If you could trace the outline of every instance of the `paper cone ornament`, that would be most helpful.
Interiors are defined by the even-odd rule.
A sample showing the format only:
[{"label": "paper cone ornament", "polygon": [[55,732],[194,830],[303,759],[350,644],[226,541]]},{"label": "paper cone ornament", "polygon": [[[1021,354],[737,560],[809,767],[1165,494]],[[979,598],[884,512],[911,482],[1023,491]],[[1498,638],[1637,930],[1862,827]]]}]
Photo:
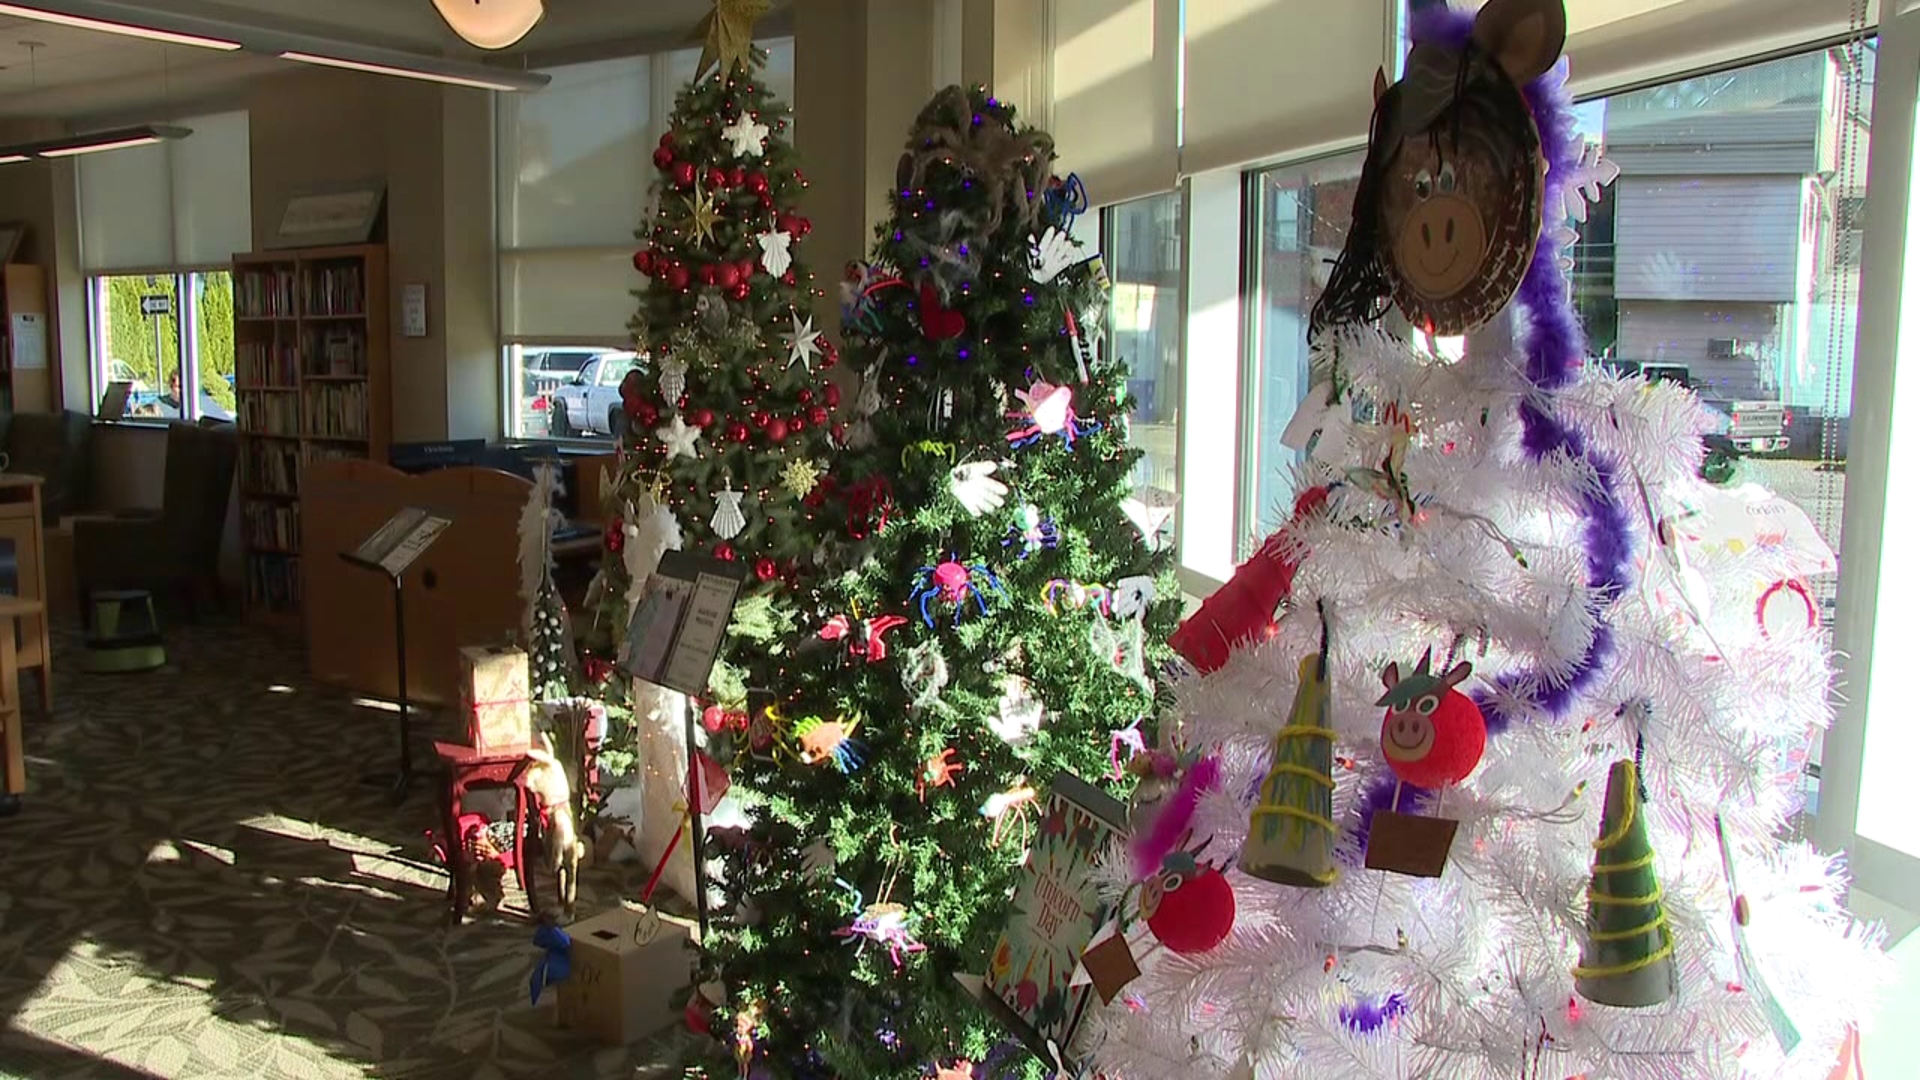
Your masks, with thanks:
[{"label": "paper cone ornament", "polygon": [[1249,833],[1239,859],[1242,872],[1276,883],[1309,888],[1325,887],[1335,881],[1336,871],[1333,855],[1337,833],[1332,817],[1332,731],[1328,722],[1330,703],[1326,672],[1321,655],[1312,655],[1300,661],[1298,683],[1288,721],[1275,738],[1272,765],[1260,789],[1260,801],[1252,812]]},{"label": "paper cone ornament", "polygon": [[1639,778],[1633,760],[1621,760],[1612,765],[1588,893],[1588,940],[1583,949],[1581,964],[1574,971],[1576,992],[1592,1002],[1619,1007],[1650,1007],[1668,1000],[1674,984],[1673,942],[1640,802]]}]

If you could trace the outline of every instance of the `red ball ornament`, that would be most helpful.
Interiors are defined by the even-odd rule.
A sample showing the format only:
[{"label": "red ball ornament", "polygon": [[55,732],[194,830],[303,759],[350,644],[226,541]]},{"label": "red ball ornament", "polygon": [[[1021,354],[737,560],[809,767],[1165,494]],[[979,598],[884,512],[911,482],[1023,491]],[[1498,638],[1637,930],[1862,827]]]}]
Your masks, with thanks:
[{"label": "red ball ornament", "polygon": [[799,168],[795,168],[794,173],[795,181],[803,185],[807,183],[806,182],[803,171]]},{"label": "red ball ornament", "polygon": [[711,409],[702,408],[694,412],[691,418],[694,425],[704,429],[712,427],[715,419],[714,414]]},{"label": "red ball ornament", "polygon": [[735,263],[721,263],[716,266],[715,283],[721,288],[730,290],[738,286],[742,280],[739,268]]},{"label": "red ball ornament", "polygon": [[714,285],[718,283],[719,266],[713,264],[703,264],[699,270],[699,276],[704,285]]},{"label": "red ball ornament", "polygon": [[723,189],[726,183],[726,172],[716,167],[707,169],[705,176],[706,185],[711,189]]},{"label": "red ball ornament", "polygon": [[781,280],[784,285],[791,286],[795,285],[797,280],[793,271],[790,269],[783,273]]},{"label": "red ball ornament", "polygon": [[841,395],[837,384],[830,382],[824,387],[823,394],[825,403],[830,409],[840,405]]},{"label": "red ball ornament", "polygon": [[755,573],[757,578],[764,582],[771,581],[778,576],[778,566],[771,558],[761,558],[755,562]]},{"label": "red ball ornament", "polygon": [[767,425],[765,430],[769,439],[775,442],[782,442],[787,437],[789,426],[786,420],[779,418],[772,418]]},{"label": "red ball ornament", "polygon": [[763,209],[771,209],[774,205],[774,198],[770,191],[761,191],[757,196],[760,204]]},{"label": "red ball ornament", "polygon": [[830,432],[831,437],[834,443],[844,445],[846,441],[846,429],[844,425],[836,423],[831,427]]},{"label": "red ball ornament", "polygon": [[[839,360],[839,355],[837,347],[832,341],[823,339],[820,343],[821,351],[821,365],[823,369],[835,366]],[[834,395],[829,401],[829,405],[838,405],[838,389],[832,389],[830,383],[830,392]]]},{"label": "red ball ornament", "polygon": [[740,260],[737,264],[742,282],[749,282],[758,270],[758,264],[755,258],[749,257]]},{"label": "red ball ornament", "polygon": [[1442,673],[1432,673],[1430,649],[1414,670],[1402,675],[1398,664],[1389,664],[1381,678],[1387,691],[1376,704],[1387,708],[1381,731],[1382,750],[1392,771],[1405,783],[1432,790],[1453,786],[1465,780],[1479,764],[1485,749],[1487,734],[1484,716],[1472,700],[1454,688],[1472,674],[1472,664],[1463,661]]},{"label": "red ball ornament", "polygon": [[797,433],[806,430],[808,423],[807,417],[803,414],[796,414],[788,420],[788,426],[790,431]]},{"label": "red ball ornament", "polygon": [[727,716],[725,711],[716,705],[709,705],[702,711],[701,722],[704,729],[710,733],[717,733],[724,729],[727,723]]},{"label": "red ball ornament", "polygon": [[691,162],[681,161],[672,162],[672,178],[676,186],[680,188],[690,188],[694,185],[696,168]]},{"label": "red ball ornament", "polygon": [[812,228],[810,219],[796,214],[791,216],[792,220],[787,230],[797,237],[804,238],[810,234]]},{"label": "red ball ornament", "polygon": [[748,173],[745,177],[745,185],[749,191],[757,195],[768,192],[770,188],[768,179],[764,173],[755,171]]},{"label": "red ball ornament", "polygon": [[663,142],[653,153],[652,159],[656,167],[661,170],[668,170],[674,165],[675,155],[673,151],[666,143],[667,137],[663,136]]},{"label": "red ball ornament", "polygon": [[736,421],[727,425],[726,435],[732,442],[745,442],[749,437],[749,430],[745,424]]},{"label": "red ball ornament", "polygon": [[714,556],[724,561],[734,561],[736,557],[736,553],[730,544],[724,542],[717,545],[713,550]]},{"label": "red ball ornament", "polygon": [[674,134],[671,129],[662,133],[659,142],[660,147],[671,148]]},{"label": "red ball ornament", "polygon": [[799,215],[789,212],[781,212],[775,216],[775,227],[777,231],[788,233],[796,237],[801,235]]},{"label": "red ball ornament", "polygon": [[744,301],[748,299],[751,293],[750,285],[746,281],[741,281],[728,290],[728,296],[735,301]]},{"label": "red ball ornament", "polygon": [[816,405],[808,413],[808,419],[815,426],[824,426],[830,418],[828,411],[825,407]]},{"label": "red ball ornament", "polygon": [[629,412],[634,421],[642,428],[649,428],[659,421],[659,413],[657,407],[651,403],[642,401],[637,403]]},{"label": "red ball ornament", "polygon": [[665,275],[666,282],[670,289],[677,291],[684,291],[691,285],[691,276],[686,268],[680,264],[669,267]]},{"label": "red ball ornament", "polygon": [[814,394],[812,388],[802,387],[798,393],[798,400],[803,404],[811,404],[814,399]]},{"label": "red ball ornament", "polygon": [[727,173],[727,186],[737,188],[743,186],[746,181],[746,170],[741,166],[736,165],[730,168]]},{"label": "red ball ornament", "polygon": [[622,552],[626,537],[622,521],[616,517],[609,523],[604,531],[603,540],[605,548],[609,553],[618,554]]},{"label": "red ball ornament", "polygon": [[650,250],[641,250],[634,254],[632,262],[635,270],[643,276],[651,276],[654,269],[654,253]]},{"label": "red ball ornament", "polygon": [[1144,887],[1140,903],[1150,929],[1157,939],[1175,953],[1189,955],[1209,951],[1225,940],[1233,926],[1236,910],[1235,896],[1230,883],[1219,870],[1209,866],[1193,866],[1189,858],[1185,868],[1163,870],[1157,879]]}]

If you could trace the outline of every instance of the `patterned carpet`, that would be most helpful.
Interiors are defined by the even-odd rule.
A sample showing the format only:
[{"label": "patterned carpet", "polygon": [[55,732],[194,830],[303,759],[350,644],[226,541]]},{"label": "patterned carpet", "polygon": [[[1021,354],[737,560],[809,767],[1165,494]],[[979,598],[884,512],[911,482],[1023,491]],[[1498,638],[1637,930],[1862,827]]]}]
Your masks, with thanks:
[{"label": "patterned carpet", "polygon": [[[171,667],[146,675],[79,675],[77,638],[63,634],[56,649],[56,715],[27,717],[30,792],[21,815],[0,821],[0,1075],[48,1080],[137,1077],[393,1078],[614,1077],[661,1075],[667,1045],[603,1048],[554,1027],[551,993],[536,1010],[528,1005],[527,979],[536,956],[527,919],[513,913],[478,917],[456,930],[445,924],[445,878],[427,853],[433,798],[424,784],[398,809],[357,778],[394,760],[393,716],[307,682],[297,649],[251,629],[217,625],[170,630]],[[582,916],[637,893],[637,869],[589,871],[579,894]]]}]

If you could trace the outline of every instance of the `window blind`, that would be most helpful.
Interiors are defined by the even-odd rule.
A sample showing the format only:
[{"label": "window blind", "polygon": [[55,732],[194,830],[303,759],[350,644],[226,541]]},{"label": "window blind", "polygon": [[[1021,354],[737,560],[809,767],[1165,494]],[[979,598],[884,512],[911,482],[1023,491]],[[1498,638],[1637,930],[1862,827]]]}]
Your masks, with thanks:
[{"label": "window blind", "polygon": [[1848,32],[1852,0],[1573,0],[1568,4],[1571,87],[1578,96],[1592,96],[1667,79],[1696,70],[1738,62],[1840,36]]},{"label": "window blind", "polygon": [[1108,205],[1175,189],[1179,172],[1177,97],[1180,41],[1180,0],[1058,0],[1052,16],[1053,102],[1052,128],[1061,156],[1056,171],[1078,173],[1095,205]]},{"label": "window blind", "polygon": [[[676,94],[692,76],[700,51],[694,49],[571,65],[551,70],[552,82],[540,91],[497,98],[498,228],[500,246],[501,334],[504,342],[526,344],[629,343],[628,323],[638,305],[632,293],[645,284],[630,262],[638,244],[634,234],[648,218],[655,170],[651,157],[669,123]],[[768,84],[784,100],[790,100],[793,77],[793,43],[788,39],[769,43]]]},{"label": "window blind", "polygon": [[1189,175],[1266,160],[1293,157],[1365,142],[1371,115],[1373,75],[1390,57],[1389,1],[1376,0],[1186,0],[1182,173]]},{"label": "window blind", "polygon": [[250,139],[248,113],[237,111],[180,120],[193,133],[182,140],[77,157],[82,264],[88,273],[226,266],[234,253],[251,250],[252,240]]}]

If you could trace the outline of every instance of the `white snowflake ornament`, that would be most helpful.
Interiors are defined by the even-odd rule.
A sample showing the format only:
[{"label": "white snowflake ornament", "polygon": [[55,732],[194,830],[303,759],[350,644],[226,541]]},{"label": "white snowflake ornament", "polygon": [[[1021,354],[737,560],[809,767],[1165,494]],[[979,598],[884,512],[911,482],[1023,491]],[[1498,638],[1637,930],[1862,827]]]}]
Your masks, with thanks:
[{"label": "white snowflake ornament", "polygon": [[756,241],[761,250],[760,263],[771,276],[778,278],[785,274],[792,265],[791,247],[793,239],[792,234],[782,231],[773,231],[757,235]]},{"label": "white snowflake ornament", "polygon": [[686,424],[684,418],[676,413],[668,425],[654,431],[655,438],[666,448],[668,460],[679,458],[697,459],[698,452],[695,444],[704,430],[700,427]]},{"label": "white snowflake ornament", "polygon": [[713,532],[723,540],[732,540],[744,530],[746,523],[741,503],[744,493],[732,489],[729,479],[726,489],[716,494],[716,509],[710,523]]},{"label": "white snowflake ornament", "polygon": [[770,131],[769,127],[744,114],[721,130],[722,138],[731,144],[733,153],[737,156],[747,158],[759,158],[763,154],[766,140]]},{"label": "white snowflake ornament", "polygon": [[792,330],[781,335],[789,350],[788,368],[799,362],[811,373],[813,359],[821,353],[820,341],[822,336],[813,327],[811,316],[805,316],[795,313],[792,317]]}]

